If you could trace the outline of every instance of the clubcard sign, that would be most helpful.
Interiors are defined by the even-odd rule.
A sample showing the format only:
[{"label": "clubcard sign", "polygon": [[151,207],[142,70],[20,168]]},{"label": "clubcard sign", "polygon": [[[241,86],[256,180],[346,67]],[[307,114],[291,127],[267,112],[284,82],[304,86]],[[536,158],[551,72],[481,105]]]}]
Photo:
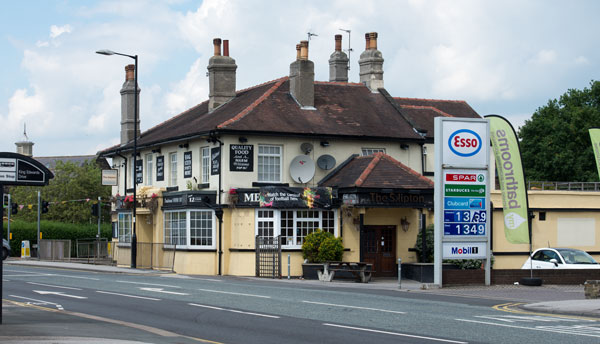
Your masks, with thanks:
[{"label": "clubcard sign", "polygon": [[[490,151],[489,124],[487,119],[454,118],[436,117],[435,122],[435,152],[442,152],[435,155],[435,180],[434,201],[435,215],[434,282],[441,285],[441,265],[442,259],[489,259],[489,235],[490,195],[489,169]],[[486,284],[489,284],[489,266],[486,266]]]}]

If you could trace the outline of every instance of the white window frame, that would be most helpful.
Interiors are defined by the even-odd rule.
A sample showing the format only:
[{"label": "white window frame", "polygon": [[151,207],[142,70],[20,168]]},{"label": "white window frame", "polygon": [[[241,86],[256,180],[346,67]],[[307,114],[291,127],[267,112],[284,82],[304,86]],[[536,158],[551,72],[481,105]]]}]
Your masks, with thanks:
[{"label": "white window frame", "polygon": [[173,153],[169,153],[169,186],[177,186],[177,174],[178,170],[177,161],[177,157],[178,153],[176,152],[171,152]]},{"label": "white window frame", "polygon": [[[214,210],[208,209],[173,209],[173,210],[164,210],[164,231],[163,235],[165,247],[173,247],[176,243],[176,249],[209,250],[213,250],[216,249],[216,219]],[[183,213],[185,216],[183,232],[182,232],[180,227],[177,228],[179,232],[177,236],[179,240],[173,244],[172,236],[168,231],[172,228],[167,224],[172,213]],[[210,227],[198,227],[200,232],[207,230],[211,232],[208,235],[192,236],[192,214],[197,213],[208,215],[209,216],[199,220],[210,221]],[[192,244],[195,238],[201,241],[203,239],[210,239],[210,244]]]},{"label": "white window frame", "polygon": [[205,184],[209,183],[210,175],[210,147],[206,146],[208,147],[202,147],[201,150],[201,183]]},{"label": "white window frame", "polygon": [[[330,210],[300,209],[280,209],[258,208],[255,211],[255,236],[259,234],[259,230],[265,227],[261,227],[261,223],[272,222],[273,230],[273,238],[282,234],[281,221],[283,212],[291,211],[293,214],[292,222],[293,230],[292,229],[293,234],[291,238],[286,237],[287,239],[282,242],[282,248],[289,249],[296,249],[301,248],[303,240],[299,240],[297,224],[303,218],[298,217],[298,212],[311,211],[318,212],[319,217],[318,218],[319,224],[316,228],[323,229],[323,212],[332,212],[333,222],[332,234],[337,238],[339,234],[338,211],[336,209]],[[273,217],[260,216],[265,215],[265,211],[273,211]]]},{"label": "white window frame", "polygon": [[[281,145],[275,145],[259,144],[258,147],[258,151],[257,174],[258,172],[257,180],[260,182],[282,182],[283,148]],[[261,150],[266,148],[270,149],[274,148],[278,149],[278,153],[261,153]],[[273,160],[278,160],[278,164],[269,164],[265,165],[264,159]],[[265,168],[269,166],[274,166],[273,171],[265,171]]]},{"label": "white window frame", "polygon": [[124,212],[122,213],[118,213],[117,229],[119,244],[131,245],[132,221],[132,213]]},{"label": "white window frame", "polygon": [[146,185],[151,186],[149,185],[153,185],[153,155],[154,154],[150,153],[146,155]]},{"label": "white window frame", "polygon": [[366,156],[371,155],[377,153],[386,153],[386,149],[384,148],[379,148],[363,147],[365,148],[361,148],[361,156]]}]

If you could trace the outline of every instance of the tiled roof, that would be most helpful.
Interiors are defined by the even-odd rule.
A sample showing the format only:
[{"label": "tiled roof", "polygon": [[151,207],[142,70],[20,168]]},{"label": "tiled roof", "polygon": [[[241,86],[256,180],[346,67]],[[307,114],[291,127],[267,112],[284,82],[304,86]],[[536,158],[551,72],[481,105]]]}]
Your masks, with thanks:
[{"label": "tiled roof", "polygon": [[[314,91],[315,96],[314,103],[315,110],[302,109],[289,92],[289,77],[284,77],[237,92],[235,98],[210,112],[206,101],[142,133],[137,142],[139,147],[149,147],[169,141],[183,140],[207,134],[212,131],[223,132],[238,132],[286,136],[293,135],[327,137],[340,137],[420,142],[424,139],[414,131],[413,126],[419,125],[428,130],[427,137],[433,136],[433,117],[446,114],[451,116],[470,117],[480,117],[463,101],[442,101],[404,98],[387,98],[383,94],[371,92],[365,85],[356,83],[324,82],[315,82]],[[117,145],[100,152],[101,155],[115,152],[120,149],[132,149],[133,143],[122,146]]]},{"label": "tiled roof", "polygon": [[38,157],[33,158],[38,161],[45,166],[50,170],[54,170],[55,167],[58,161],[65,163],[71,162],[78,166],[82,166],[86,161],[96,162],[101,169],[109,169],[110,167],[107,161],[103,158],[97,159],[97,156],[93,155],[84,155],[80,156],[60,156]]},{"label": "tiled roof", "polygon": [[319,186],[343,188],[378,188],[401,189],[433,189],[433,182],[407,166],[387,155],[383,153],[377,153],[367,156],[355,156],[343,166],[319,182]]}]

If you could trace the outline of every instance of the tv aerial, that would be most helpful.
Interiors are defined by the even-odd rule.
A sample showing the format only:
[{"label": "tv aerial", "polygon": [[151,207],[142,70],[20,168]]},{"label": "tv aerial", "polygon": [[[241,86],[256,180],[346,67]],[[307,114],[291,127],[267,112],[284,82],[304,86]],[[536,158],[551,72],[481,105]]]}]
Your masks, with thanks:
[{"label": "tv aerial", "polygon": [[351,53],[353,50],[351,47],[351,30],[344,29],[340,28],[339,30],[346,32],[348,35],[348,49],[346,49],[344,50],[348,52],[348,64],[347,69],[350,70],[350,57]]}]

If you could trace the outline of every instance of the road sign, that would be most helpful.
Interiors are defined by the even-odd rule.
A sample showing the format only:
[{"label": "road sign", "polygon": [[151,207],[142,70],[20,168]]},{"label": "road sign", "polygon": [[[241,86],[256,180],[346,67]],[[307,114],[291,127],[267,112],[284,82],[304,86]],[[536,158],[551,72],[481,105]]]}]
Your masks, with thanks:
[{"label": "road sign", "polygon": [[442,259],[487,259],[485,279],[486,285],[490,285],[489,218],[490,192],[489,169],[490,148],[489,137],[489,122],[485,119],[436,117],[435,122],[435,152],[441,152],[435,156],[435,180],[434,203],[435,213],[434,284],[442,285],[441,267]]}]

